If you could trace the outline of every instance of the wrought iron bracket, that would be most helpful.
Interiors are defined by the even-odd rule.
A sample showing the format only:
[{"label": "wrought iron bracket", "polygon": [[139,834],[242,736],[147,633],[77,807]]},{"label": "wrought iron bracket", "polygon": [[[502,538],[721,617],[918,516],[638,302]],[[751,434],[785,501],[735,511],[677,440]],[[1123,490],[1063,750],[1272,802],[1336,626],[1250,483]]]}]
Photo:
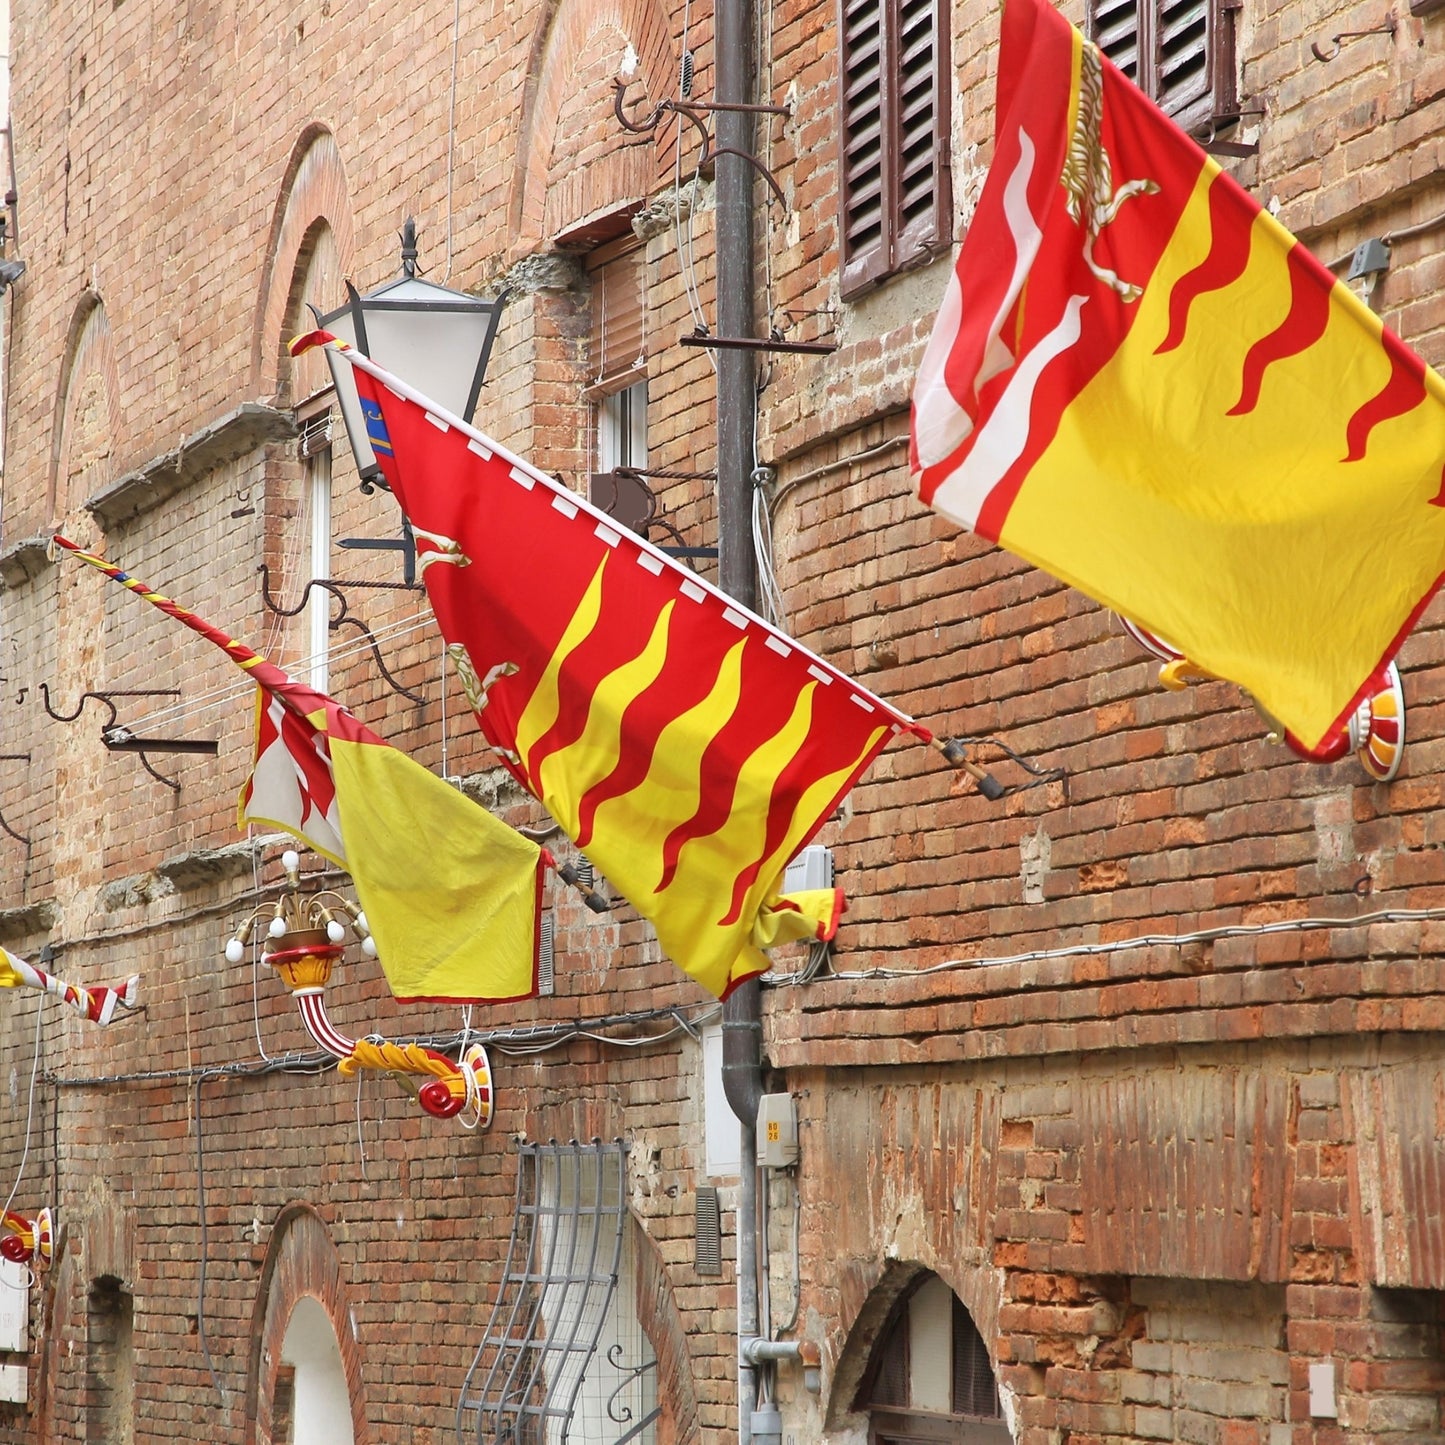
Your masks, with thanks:
[{"label": "wrought iron bracket", "polygon": [[364,550],[401,551],[403,560],[403,584],[410,587],[416,586],[416,552],[415,539],[408,518],[402,514],[402,538],[342,538],[337,545],[350,550]]},{"label": "wrought iron bracket", "polygon": [[[609,1364],[624,1377],[608,1397],[605,1407],[608,1417],[617,1425],[625,1425],[633,1420],[634,1414],[630,1406],[617,1404],[618,1397],[642,1376],[658,1369],[658,1360],[654,1358],[636,1366],[625,1366],[622,1362],[622,1345],[616,1342],[606,1351],[606,1358]],[[615,1445],[634,1437],[661,1415],[661,1409],[658,1405],[641,1421],[619,1438]]]},{"label": "wrought iron bracket", "polygon": [[785,212],[788,208],[786,197],[772,172],[755,156],[734,147],[715,147],[712,135],[703,117],[707,114],[721,111],[790,116],[790,107],[727,103],[709,104],[667,99],[658,102],[644,120],[633,120],[626,113],[624,107],[627,82],[619,79],[614,81],[614,114],[619,123],[629,132],[640,135],[655,133],[667,114],[679,115],[693,125],[700,135],[701,149],[697,164],[701,167],[722,154],[732,155],[748,163],[762,177]]},{"label": "wrought iron bracket", "polygon": [[390,672],[384,661],[376,638],[366,623],[350,614],[349,601],[343,589],[349,587],[369,587],[390,590],[416,590],[410,581],[401,584],[380,582],[338,582],[332,579],[311,579],[306,583],[298,603],[293,607],[287,608],[272,596],[269,585],[269,568],[263,563],[257,568],[261,578],[262,599],[267,609],[276,615],[289,618],[298,616],[307,607],[313,587],[321,589],[340,603],[340,612],[335,616],[328,616],[328,629],[334,631],[344,624],[355,628],[365,637],[379,672],[389,687],[395,692],[418,704],[424,703],[425,698],[401,684]]},{"label": "wrought iron bracket", "polygon": [[146,755],[152,752],[217,755],[219,743],[215,740],[147,737],[139,736],[119,721],[115,698],[157,697],[180,698],[178,689],[130,689],[105,691],[87,691],[82,694],[73,712],[64,713],[52,708],[48,683],[40,683],[39,688],[46,713],[57,722],[70,723],[79,719],[87,701],[95,700],[108,710],[108,718],[101,726],[101,742],[110,751],[135,753],[145,771],[176,793],[182,788],[179,782],[158,772]]},{"label": "wrought iron bracket", "polygon": [[[22,836],[7,824],[4,817],[0,814],[0,830],[29,850],[31,846],[31,840]],[[31,755],[28,753],[0,754],[0,762],[11,761],[21,761],[27,763],[31,762]]]}]

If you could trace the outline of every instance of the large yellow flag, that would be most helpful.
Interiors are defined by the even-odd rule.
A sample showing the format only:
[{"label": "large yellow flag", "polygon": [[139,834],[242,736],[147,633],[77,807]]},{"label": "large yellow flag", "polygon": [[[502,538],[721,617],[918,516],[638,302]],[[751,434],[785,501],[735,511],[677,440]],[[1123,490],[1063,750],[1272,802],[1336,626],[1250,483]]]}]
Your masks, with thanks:
[{"label": "large yellow flag", "polygon": [[254,767],[241,794],[239,820],[274,823],[350,871],[390,988],[401,1001],[457,1002],[508,1001],[536,994],[539,950],[539,911],[545,856],[540,848],[371,731],[332,699],[302,684],[246,646],[105,560],[58,536],[57,543],[218,646],[259,685]]},{"label": "large yellow flag", "polygon": [[921,500],[1094,597],[1173,645],[1201,668],[1242,685],[1316,757],[1340,753],[1343,730],[1438,586],[1445,563],[1445,383],[1043,0],[1006,0],[999,67],[994,160],[915,386],[913,471]]}]

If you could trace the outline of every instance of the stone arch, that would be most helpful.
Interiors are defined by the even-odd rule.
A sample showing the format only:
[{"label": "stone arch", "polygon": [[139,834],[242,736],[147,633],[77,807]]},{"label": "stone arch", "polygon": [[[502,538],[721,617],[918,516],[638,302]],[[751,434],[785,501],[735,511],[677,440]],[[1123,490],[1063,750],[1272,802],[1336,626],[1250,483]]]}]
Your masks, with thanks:
[{"label": "stone arch", "polygon": [[296,1307],[304,1298],[315,1302],[328,1318],[336,1338],[350,1400],[354,1445],[370,1445],[361,1353],[339,1257],[324,1222],[310,1204],[295,1201],[283,1208],[275,1222],[263,1264],[252,1319],[244,1440],[247,1445],[271,1445],[276,1384],[282,1365],[283,1344]]},{"label": "stone arch", "polygon": [[634,1246],[636,1309],[642,1328],[657,1351],[659,1394],[664,1413],[659,1423],[658,1439],[673,1445],[694,1445],[700,1438],[696,1396],[686,1333],[660,1251],[635,1213],[629,1217]]},{"label": "stone arch", "polygon": [[294,147],[277,197],[252,327],[252,379],[257,394],[274,396],[290,379],[283,367],[286,323],[293,308],[297,278],[305,274],[310,252],[323,228],[329,228],[335,252],[338,275],[345,276],[351,268],[354,251],[354,225],[344,165],[334,136],[321,122],[304,128]]},{"label": "stone arch", "polygon": [[931,1261],[890,1259],[878,1261],[870,1287],[866,1288],[852,1318],[842,1321],[846,1335],[831,1373],[825,1409],[825,1428],[830,1431],[846,1429],[859,1423],[854,1403],[878,1341],[902,1299],[925,1275],[934,1274],[963,1302],[984,1340],[997,1373],[996,1321],[999,1301],[997,1277],[990,1271],[957,1271],[946,1261]]},{"label": "stone arch", "polygon": [[100,294],[88,289],[77,302],[68,332],[57,396],[47,491],[47,523],[52,525],[78,511],[84,501],[109,482],[114,443],[121,414],[119,379],[112,334]]},{"label": "stone arch", "polygon": [[[576,83],[578,70],[601,62],[615,70],[627,45],[637,54],[637,76],[646,99],[653,102],[673,92],[679,61],[665,12],[656,0],[562,0],[544,9],[535,32],[525,92],[509,211],[513,253],[520,256],[534,250],[545,237],[547,203],[559,117],[581,89]],[[610,96],[604,121],[613,143],[579,147],[578,161],[586,168],[595,202],[573,218],[605,209],[632,194],[645,194],[658,167],[654,140],[644,136],[638,145],[621,133],[611,115]],[[609,44],[599,45],[599,37],[613,31]],[[634,100],[639,93],[635,84],[629,94]]]}]

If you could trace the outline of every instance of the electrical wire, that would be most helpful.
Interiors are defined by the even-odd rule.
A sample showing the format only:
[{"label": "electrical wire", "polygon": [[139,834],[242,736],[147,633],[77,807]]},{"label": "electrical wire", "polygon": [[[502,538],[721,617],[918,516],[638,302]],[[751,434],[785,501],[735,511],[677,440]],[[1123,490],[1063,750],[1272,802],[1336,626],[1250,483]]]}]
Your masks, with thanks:
[{"label": "electrical wire", "polygon": [[[445,1053],[456,1052],[465,1037],[500,1053],[519,1056],[543,1052],[580,1038],[625,1049],[645,1048],[684,1033],[695,1038],[697,1029],[722,1013],[720,1004],[711,1000],[695,1005],[657,1007],[595,1018],[504,1029],[459,1031],[392,1042],[411,1042]],[[132,1083],[191,1082],[201,1077],[208,1081],[223,1078],[257,1078],[276,1074],[319,1075],[332,1071],[336,1062],[334,1055],[320,1050],[297,1051],[263,1060],[197,1067],[192,1066],[102,1075],[63,1076],[45,1073],[44,1078],[58,1088],[86,1089]],[[670,1018],[674,1025],[665,1031],[636,1038],[617,1037],[601,1030],[630,1028]]]},{"label": "electrical wire", "polygon": [[36,1024],[23,1149],[15,1180],[4,1204],[0,1209],[0,1215],[8,1213],[18,1192],[27,1165],[30,1148],[35,1096],[41,1050],[41,1037],[43,1010],[37,1001]]},{"label": "electrical wire", "polygon": [[[1282,919],[1262,924],[1232,924],[1174,934],[1149,934],[1091,943],[1083,942],[1001,956],[955,959],[917,969],[874,968],[831,972],[829,978],[850,981],[887,980],[923,977],[950,971],[1028,963],[1075,957],[1098,957],[1145,948],[1176,947],[1236,938],[1260,937],[1291,933],[1367,927],[1378,923],[1435,921],[1445,919],[1445,907],[1420,909],[1385,909],[1354,917]],[[764,986],[789,986],[807,982],[810,976],[806,968],[792,973],[765,973],[760,980]],[[1056,988],[1055,983],[1026,986]]]},{"label": "electrical wire", "polygon": [[229,1396],[219,1377],[209,1347],[205,1319],[205,1299],[208,1265],[208,1232],[204,1172],[204,1160],[201,1088],[209,1074],[202,1072],[195,1076],[194,1114],[196,1129],[196,1156],[198,1209],[200,1221],[200,1251],[197,1308],[197,1333],[212,1382],[220,1397],[222,1410],[229,1409]]},{"label": "electrical wire", "polygon": [[452,272],[454,247],[453,242],[455,154],[456,134],[455,120],[461,8],[461,0],[455,2],[451,58],[448,121],[447,182],[446,193],[446,264],[441,284],[446,285]]},{"label": "electrical wire", "polygon": [[[176,726],[230,711],[237,700],[249,697],[257,686],[254,680],[238,673],[237,679],[163,708],[156,709],[128,722],[127,726],[132,732],[162,726]],[[371,634],[378,642],[397,640],[411,635],[433,624],[430,610],[379,628]],[[364,637],[326,652],[330,662],[344,664],[370,652],[370,642]],[[308,655],[290,666],[296,673],[310,668],[320,657]]]}]

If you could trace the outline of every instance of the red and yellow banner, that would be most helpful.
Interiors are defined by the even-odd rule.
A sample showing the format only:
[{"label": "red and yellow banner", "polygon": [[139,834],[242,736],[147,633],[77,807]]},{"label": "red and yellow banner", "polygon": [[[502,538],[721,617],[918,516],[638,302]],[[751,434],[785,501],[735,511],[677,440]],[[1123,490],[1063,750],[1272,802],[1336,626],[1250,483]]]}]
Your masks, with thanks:
[{"label": "red and yellow banner", "polygon": [[514,776],[541,801],[607,880],[653,923],[665,952],[718,996],[768,966],[761,949],[790,938],[831,937],[840,904],[835,891],[779,896],[785,864],[813,835],[882,747],[898,732],[924,730],[565,488],[453,417],[446,416],[365,358],[350,351],[375,453],[416,534],[419,568],[483,733]]},{"label": "red and yellow banner", "polygon": [[241,794],[239,823],[268,822],[289,832],[350,871],[390,989],[403,1002],[501,1002],[536,994],[543,850],[396,748],[390,746],[329,697],[302,684],[246,646],[110,563],[57,536],[55,542],[221,648],[260,685],[254,765]]},{"label": "red and yellow banner", "polygon": [[1445,383],[1043,0],[1005,0],[993,162],[914,389],[913,471],[921,500],[1082,590],[1175,646],[1200,668],[1242,685],[1313,752],[1328,756],[1358,701],[1370,690],[1440,582],[1445,557]]}]

